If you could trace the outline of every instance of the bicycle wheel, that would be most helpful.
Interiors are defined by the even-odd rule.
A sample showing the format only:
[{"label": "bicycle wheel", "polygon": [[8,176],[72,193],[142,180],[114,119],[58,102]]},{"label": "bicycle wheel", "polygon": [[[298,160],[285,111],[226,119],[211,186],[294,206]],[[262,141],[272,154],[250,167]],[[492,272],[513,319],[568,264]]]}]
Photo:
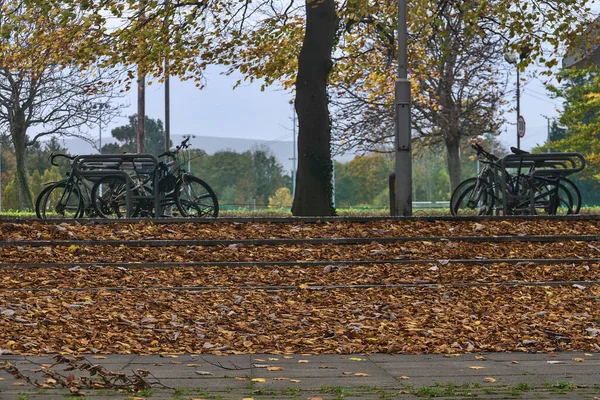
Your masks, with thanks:
[{"label": "bicycle wheel", "polygon": [[45,199],[50,192],[52,191],[53,187],[56,183],[56,182],[53,183],[45,187],[38,195],[36,199],[35,205],[35,209],[36,215],[38,219],[42,219],[42,209],[44,205]]},{"label": "bicycle wheel", "polygon": [[127,214],[127,206],[126,181],[124,177],[117,175],[109,175],[103,177],[97,181],[92,188],[91,199],[94,208],[99,216],[103,218],[124,218]]},{"label": "bicycle wheel", "polygon": [[582,196],[580,191],[573,181],[567,178],[561,177],[559,182],[571,195],[573,203],[572,204],[572,214],[579,214],[582,204]]},{"label": "bicycle wheel", "polygon": [[182,216],[197,217],[217,217],[219,210],[218,201],[214,192],[207,183],[196,177],[185,173],[175,185],[175,202],[178,209]]},{"label": "bicycle wheel", "polygon": [[41,201],[40,214],[42,219],[61,218],[79,218],[82,214],[82,201],[79,188],[71,182],[67,181],[62,181],[50,187],[45,196]]},{"label": "bicycle wheel", "polygon": [[493,199],[487,192],[486,188],[478,182],[477,178],[469,178],[461,183],[454,191],[451,197],[450,204],[450,211],[453,216],[484,215],[491,215],[493,210]]},{"label": "bicycle wheel", "polygon": [[[562,215],[573,214],[574,206],[574,201],[570,191],[560,180],[552,182],[544,178],[535,178],[533,183],[535,192],[534,193],[534,215]],[[529,201],[523,204],[528,206],[531,202]]]}]

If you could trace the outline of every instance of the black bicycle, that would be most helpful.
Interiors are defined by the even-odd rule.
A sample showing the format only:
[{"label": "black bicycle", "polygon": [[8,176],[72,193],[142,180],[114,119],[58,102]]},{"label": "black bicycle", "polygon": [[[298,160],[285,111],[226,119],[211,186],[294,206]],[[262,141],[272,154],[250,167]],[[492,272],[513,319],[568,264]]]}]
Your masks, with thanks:
[{"label": "black bicycle", "polygon": [[[133,162],[131,168],[133,172],[130,176],[116,175],[107,175],[97,180],[91,191],[92,202],[99,216],[107,218],[115,217],[120,218],[126,215],[127,205],[127,189],[129,185],[129,194],[133,217],[154,216],[154,191],[158,190],[160,201],[160,206],[163,216],[202,217],[217,217],[219,212],[218,200],[215,193],[209,185],[201,179],[191,174],[183,168],[179,158],[181,152],[189,147],[187,137],[179,146],[160,155],[159,158],[166,157],[168,161],[162,161],[153,169],[139,169]],[[158,188],[153,187],[158,174]]]}]

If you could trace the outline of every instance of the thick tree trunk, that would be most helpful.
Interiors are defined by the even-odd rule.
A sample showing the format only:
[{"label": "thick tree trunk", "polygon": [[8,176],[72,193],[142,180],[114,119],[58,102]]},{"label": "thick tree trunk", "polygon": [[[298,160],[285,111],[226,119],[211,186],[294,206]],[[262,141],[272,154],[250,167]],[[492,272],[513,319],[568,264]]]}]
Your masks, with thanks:
[{"label": "thick tree trunk", "polygon": [[455,189],[460,183],[461,175],[461,168],[459,148],[460,138],[453,139],[447,140],[446,139],[447,159],[448,172],[450,180],[450,188],[451,194]]},{"label": "thick tree trunk", "polygon": [[302,48],[299,56],[295,106],[299,123],[298,146],[298,165],[295,196],[292,208],[293,216],[326,216],[335,214],[332,201],[332,180],[333,166],[331,158],[331,136],[330,117],[328,107],[327,82],[332,66],[331,56],[336,38],[338,23],[334,0],[306,0],[306,30]]},{"label": "thick tree trunk", "polygon": [[16,173],[18,186],[19,206],[20,211],[31,210],[33,209],[33,204],[29,184],[26,162],[26,145],[27,137],[23,128],[24,124],[17,123],[16,126],[11,127],[11,134],[15,150],[16,162]]}]

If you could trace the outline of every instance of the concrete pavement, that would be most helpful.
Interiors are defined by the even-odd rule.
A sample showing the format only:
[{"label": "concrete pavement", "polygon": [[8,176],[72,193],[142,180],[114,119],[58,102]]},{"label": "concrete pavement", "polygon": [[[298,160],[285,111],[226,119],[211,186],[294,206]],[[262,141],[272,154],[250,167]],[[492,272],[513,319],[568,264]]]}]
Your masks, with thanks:
[{"label": "concrete pavement", "polygon": [[[600,399],[600,353],[563,352],[554,354],[500,353],[466,354],[448,357],[437,355],[392,355],[388,354],[354,355],[240,355],[225,356],[203,355],[84,355],[89,364],[98,365],[109,371],[120,371],[131,377],[148,371],[145,381],[151,384],[152,388],[135,392],[125,392],[112,389],[95,389],[79,388],[79,398],[106,399],[148,398],[153,399],[354,399],[468,398],[493,399],[507,398]],[[48,369],[57,375],[52,379],[41,372],[42,367],[53,363],[52,357],[1,355],[0,362],[14,364],[21,373],[42,385],[73,374],[68,380],[76,387],[82,377],[90,377],[89,371],[64,371],[68,364],[58,364]],[[40,388],[27,383],[25,379],[17,379],[5,369],[0,369],[0,400],[63,399],[73,395],[68,389]]]}]

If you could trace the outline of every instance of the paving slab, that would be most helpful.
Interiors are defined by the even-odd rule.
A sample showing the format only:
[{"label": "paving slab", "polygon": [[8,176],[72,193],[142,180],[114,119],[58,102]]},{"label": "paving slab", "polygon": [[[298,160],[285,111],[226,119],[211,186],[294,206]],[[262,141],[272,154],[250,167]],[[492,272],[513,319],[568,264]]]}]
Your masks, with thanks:
[{"label": "paving slab", "polygon": [[[85,359],[113,371],[119,370],[129,375],[135,370],[145,370],[149,372],[148,382],[153,383],[151,399],[189,399],[194,398],[217,399],[307,399],[311,397],[326,399],[368,399],[392,398],[407,399],[427,397],[497,399],[502,398],[600,399],[600,353],[573,352],[556,354],[502,353],[464,354],[458,357],[444,357],[440,355],[393,355],[389,354],[323,355],[276,355],[264,354],[224,356],[187,354],[179,355],[104,355],[100,358],[85,354]],[[0,368],[0,399],[55,399],[68,397],[68,389],[39,389],[32,385],[14,386],[16,379]],[[38,371],[41,364],[53,364],[52,357],[30,357],[3,355],[0,360],[12,363],[23,373],[41,382],[48,378]],[[133,395],[109,389],[99,390],[81,389],[89,399],[125,399]],[[73,373],[75,377],[86,376],[86,371],[65,371],[65,365],[56,365],[53,370],[62,375]]]}]

